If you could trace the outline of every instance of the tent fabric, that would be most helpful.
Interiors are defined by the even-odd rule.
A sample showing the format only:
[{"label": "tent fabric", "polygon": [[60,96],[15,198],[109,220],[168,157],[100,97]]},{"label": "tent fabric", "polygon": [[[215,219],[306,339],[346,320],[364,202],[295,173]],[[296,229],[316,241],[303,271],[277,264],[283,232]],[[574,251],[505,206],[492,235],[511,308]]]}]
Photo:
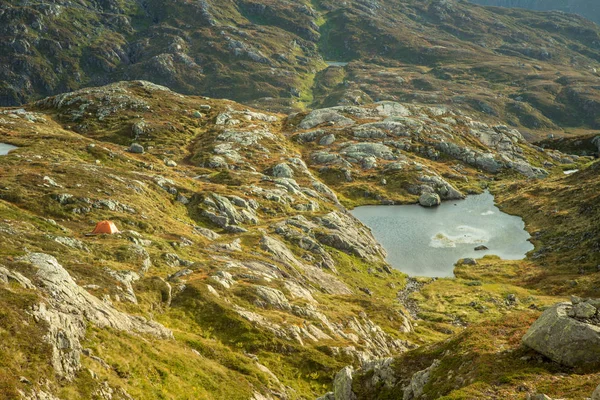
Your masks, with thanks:
[{"label": "tent fabric", "polygon": [[102,222],[98,222],[92,234],[114,234],[119,233],[119,231],[116,226],[112,221],[100,221]]}]

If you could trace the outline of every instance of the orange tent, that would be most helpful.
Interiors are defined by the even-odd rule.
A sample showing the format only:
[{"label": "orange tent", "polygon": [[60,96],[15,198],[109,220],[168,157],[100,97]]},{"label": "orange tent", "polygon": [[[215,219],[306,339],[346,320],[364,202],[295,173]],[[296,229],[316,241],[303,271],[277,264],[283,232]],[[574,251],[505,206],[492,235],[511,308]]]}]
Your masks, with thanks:
[{"label": "orange tent", "polygon": [[119,231],[116,226],[112,221],[108,221],[106,220],[104,221],[98,222],[92,234],[114,234],[119,233]]}]

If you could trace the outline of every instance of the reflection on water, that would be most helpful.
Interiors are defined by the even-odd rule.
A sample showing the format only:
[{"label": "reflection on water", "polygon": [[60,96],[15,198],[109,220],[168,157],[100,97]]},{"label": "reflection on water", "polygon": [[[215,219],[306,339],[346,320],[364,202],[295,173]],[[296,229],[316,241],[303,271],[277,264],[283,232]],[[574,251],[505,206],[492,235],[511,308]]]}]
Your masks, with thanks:
[{"label": "reflection on water", "polygon": [[[465,200],[446,202],[436,208],[426,208],[416,205],[390,206],[368,206],[355,208],[351,213],[372,229],[374,235],[388,252],[388,262],[396,268],[410,275],[442,277],[453,276],[453,266],[459,259],[467,257],[479,258],[486,254],[495,254],[504,259],[521,259],[534,247],[527,240],[530,236],[524,229],[524,224],[521,218],[501,212],[494,204],[493,196],[487,192],[481,195],[469,196]],[[485,245],[490,250],[476,251],[475,247]]]}]

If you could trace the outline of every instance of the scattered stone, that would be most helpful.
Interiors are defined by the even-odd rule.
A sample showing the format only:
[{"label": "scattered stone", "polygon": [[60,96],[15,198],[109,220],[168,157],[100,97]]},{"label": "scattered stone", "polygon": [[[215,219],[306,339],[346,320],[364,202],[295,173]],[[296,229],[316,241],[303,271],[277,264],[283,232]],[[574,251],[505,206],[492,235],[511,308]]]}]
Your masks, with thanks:
[{"label": "scattered stone", "polygon": [[73,195],[72,195],[68,193],[60,193],[58,194],[52,194],[51,197],[59,203],[59,204],[64,205],[68,204],[73,201]]},{"label": "scattered stone", "polygon": [[544,394],[536,394],[532,396],[530,396],[530,399],[532,400],[554,400],[548,396]]},{"label": "scattered stone", "polygon": [[190,203],[190,200],[186,197],[180,193],[178,193],[176,199],[176,201],[184,205],[186,205]]},{"label": "scattered stone", "polygon": [[229,289],[236,283],[231,274],[227,272],[223,271],[219,271],[214,275],[210,277],[211,280],[216,283],[223,287],[225,289]]},{"label": "scattered stone", "polygon": [[51,178],[47,176],[45,176],[44,175],[43,180],[47,185],[54,187],[62,188],[63,186],[59,184],[54,180]]},{"label": "scattered stone", "polygon": [[173,274],[168,277],[167,280],[172,281],[176,281],[180,279],[193,273],[194,272],[190,269],[186,268],[181,270],[180,270]]},{"label": "scattered stone", "polygon": [[579,303],[575,305],[569,310],[568,314],[570,317],[574,317],[580,319],[589,319],[595,316],[597,311],[596,307],[586,302],[582,302],[584,303]]},{"label": "scattered stone", "polygon": [[256,286],[256,292],[259,297],[262,301],[259,301],[259,305],[262,306],[265,304],[271,307],[280,309],[285,310],[290,310],[291,306],[288,301],[288,300],[282,292],[276,289],[264,286]]},{"label": "scattered stone", "polygon": [[220,297],[220,295],[213,286],[207,284],[207,289],[209,292],[210,293],[216,297]]},{"label": "scattered stone", "polygon": [[145,150],[143,146],[137,143],[134,143],[129,146],[128,151],[131,153],[137,154],[141,154],[145,152]]},{"label": "scattered stone", "polygon": [[320,139],[319,144],[323,146],[328,146],[334,143],[336,139],[335,135],[333,134],[327,134]]},{"label": "scattered stone", "polygon": [[220,238],[219,234],[207,228],[196,226],[193,231],[205,237],[210,240],[216,240]]},{"label": "scattered stone", "polygon": [[311,129],[319,125],[326,123],[330,125],[344,126],[353,125],[354,121],[351,119],[346,117],[339,113],[339,109],[335,108],[329,108],[323,109],[315,110],[308,114],[298,126],[301,130]]},{"label": "scattered stone", "polygon": [[438,194],[434,193],[423,193],[419,198],[419,204],[424,207],[433,207],[437,206],[441,204],[441,200]]},{"label": "scattered stone", "polygon": [[277,165],[272,169],[272,176],[280,178],[293,178],[294,176],[294,172],[292,168],[286,163],[282,163]]}]

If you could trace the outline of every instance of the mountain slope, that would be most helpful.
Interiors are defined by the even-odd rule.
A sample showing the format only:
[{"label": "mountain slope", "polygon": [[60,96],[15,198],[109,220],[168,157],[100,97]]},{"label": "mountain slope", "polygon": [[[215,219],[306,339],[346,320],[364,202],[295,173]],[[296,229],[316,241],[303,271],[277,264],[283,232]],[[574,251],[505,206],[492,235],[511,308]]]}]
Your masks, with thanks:
[{"label": "mountain slope", "polygon": [[598,4],[592,0],[576,0],[560,1],[556,0],[552,1],[546,0],[471,0],[471,2],[482,5],[490,6],[509,7],[514,7],[530,9],[540,11],[561,11],[563,12],[577,14],[600,24],[600,8]]},{"label": "mountain slope", "polygon": [[[549,130],[597,128],[600,102],[598,93],[599,27],[583,19],[560,13],[542,14],[525,10],[486,8],[452,0],[400,1],[354,0],[342,3],[325,0],[306,2],[237,0],[188,2],[176,0],[140,3],[132,1],[89,2],[82,0],[76,3],[56,1],[49,3],[14,3],[2,5],[0,17],[0,61],[4,67],[0,73],[0,105],[16,105],[37,98],[82,87],[129,79],[147,79],[183,93],[233,99],[265,109],[286,110],[388,100],[433,104],[459,105],[486,120],[510,124],[538,136],[546,134]],[[350,62],[347,66],[327,66],[322,59]]]},{"label": "mountain slope", "polygon": [[[287,116],[261,113],[229,101],[183,96],[152,83],[136,81],[92,88],[48,98],[25,107],[0,109],[0,141],[19,147],[0,159],[3,182],[0,191],[0,300],[3,304],[0,372],[3,398],[37,398],[49,393],[62,399],[93,398],[112,393],[113,398],[204,398],[227,399],[314,398],[330,389],[333,375],[345,365],[359,366],[370,360],[394,356],[462,330],[449,320],[458,309],[464,325],[527,310],[527,304],[506,307],[499,300],[508,289],[546,304],[555,301],[513,281],[479,287],[452,280],[438,280],[414,296],[447,295],[417,302],[425,313],[417,322],[404,301],[411,292],[406,276],[387,265],[384,252],[365,226],[348,214],[343,204],[416,201],[420,193],[433,192],[447,199],[482,190],[494,180],[504,183],[536,180],[536,176],[560,176],[566,156],[554,151],[541,152],[504,126],[489,126],[454,110],[386,102],[363,107],[340,107]],[[88,236],[97,220],[112,219],[122,232],[116,235]],[[470,298],[485,300],[491,314],[480,314],[462,302]],[[572,157],[569,162],[584,164],[589,158]],[[352,176],[351,182],[334,179],[338,174]]]}]

